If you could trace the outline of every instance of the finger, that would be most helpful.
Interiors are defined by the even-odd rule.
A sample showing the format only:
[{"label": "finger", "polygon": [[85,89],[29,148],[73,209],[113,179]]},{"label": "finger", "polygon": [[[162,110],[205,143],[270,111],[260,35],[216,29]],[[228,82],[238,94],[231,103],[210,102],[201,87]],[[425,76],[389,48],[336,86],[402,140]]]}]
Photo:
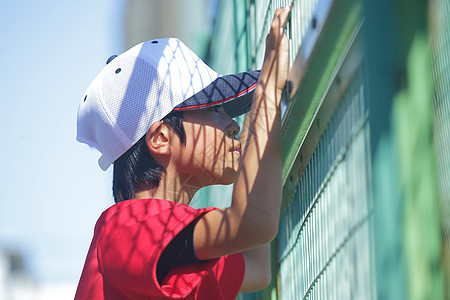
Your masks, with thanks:
[{"label": "finger", "polygon": [[280,28],[284,28],[286,26],[292,6],[293,5],[289,5],[281,8],[277,8],[275,14],[274,13],[273,25],[275,25]]}]

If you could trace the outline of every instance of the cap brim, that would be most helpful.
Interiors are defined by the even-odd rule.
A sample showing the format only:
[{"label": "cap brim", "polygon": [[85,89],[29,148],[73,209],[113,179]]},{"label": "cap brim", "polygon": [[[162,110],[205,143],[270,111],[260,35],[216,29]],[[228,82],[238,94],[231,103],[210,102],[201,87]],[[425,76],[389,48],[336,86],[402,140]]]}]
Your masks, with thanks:
[{"label": "cap brim", "polygon": [[201,109],[218,105],[223,105],[225,111],[232,117],[236,117],[247,112],[251,109],[253,93],[260,75],[260,70],[246,72],[222,76],[218,78],[201,91],[186,100],[173,109],[180,111]]}]

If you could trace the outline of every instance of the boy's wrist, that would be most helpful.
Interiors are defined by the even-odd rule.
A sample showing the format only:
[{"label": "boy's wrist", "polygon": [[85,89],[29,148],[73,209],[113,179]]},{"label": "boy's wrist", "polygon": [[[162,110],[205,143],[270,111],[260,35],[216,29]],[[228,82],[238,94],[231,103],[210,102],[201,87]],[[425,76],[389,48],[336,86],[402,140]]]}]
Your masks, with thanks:
[{"label": "boy's wrist", "polygon": [[260,79],[254,93],[255,93],[254,98],[255,100],[259,98],[264,98],[265,100],[264,102],[269,105],[271,104],[274,106],[279,107],[280,105],[281,96],[283,91],[284,86],[282,87],[276,84],[275,79],[270,80],[270,79],[266,80],[262,79]]},{"label": "boy's wrist", "polygon": [[252,111],[251,110],[250,115],[256,116],[257,115],[265,115],[271,119],[276,116],[280,114],[280,102],[282,95],[282,90],[278,90],[273,86],[263,84],[265,83],[260,83],[255,90],[254,95],[254,99]]}]

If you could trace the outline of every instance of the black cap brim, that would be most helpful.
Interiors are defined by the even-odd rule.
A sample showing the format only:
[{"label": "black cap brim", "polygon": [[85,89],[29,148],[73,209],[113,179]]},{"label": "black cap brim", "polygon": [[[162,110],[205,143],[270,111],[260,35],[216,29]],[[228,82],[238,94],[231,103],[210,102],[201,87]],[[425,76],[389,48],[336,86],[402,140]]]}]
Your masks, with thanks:
[{"label": "black cap brim", "polygon": [[219,105],[223,105],[225,111],[233,118],[248,112],[251,108],[252,105],[253,93],[260,75],[260,70],[252,71],[222,76],[218,78],[201,91],[186,100],[174,108],[174,110],[182,111],[189,110],[196,110],[215,106]]}]

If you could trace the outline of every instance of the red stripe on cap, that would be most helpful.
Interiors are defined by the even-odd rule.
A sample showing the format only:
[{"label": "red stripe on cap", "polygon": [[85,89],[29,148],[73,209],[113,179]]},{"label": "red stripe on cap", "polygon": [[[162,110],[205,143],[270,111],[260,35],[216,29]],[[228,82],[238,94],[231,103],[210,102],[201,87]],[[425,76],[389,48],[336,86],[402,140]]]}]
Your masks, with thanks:
[{"label": "red stripe on cap", "polygon": [[251,91],[252,90],[256,87],[257,83],[255,83],[255,84],[235,95],[226,99],[206,104],[202,104],[189,106],[180,108],[175,108],[172,110],[184,110],[200,108],[214,105],[222,103],[236,98]]}]

